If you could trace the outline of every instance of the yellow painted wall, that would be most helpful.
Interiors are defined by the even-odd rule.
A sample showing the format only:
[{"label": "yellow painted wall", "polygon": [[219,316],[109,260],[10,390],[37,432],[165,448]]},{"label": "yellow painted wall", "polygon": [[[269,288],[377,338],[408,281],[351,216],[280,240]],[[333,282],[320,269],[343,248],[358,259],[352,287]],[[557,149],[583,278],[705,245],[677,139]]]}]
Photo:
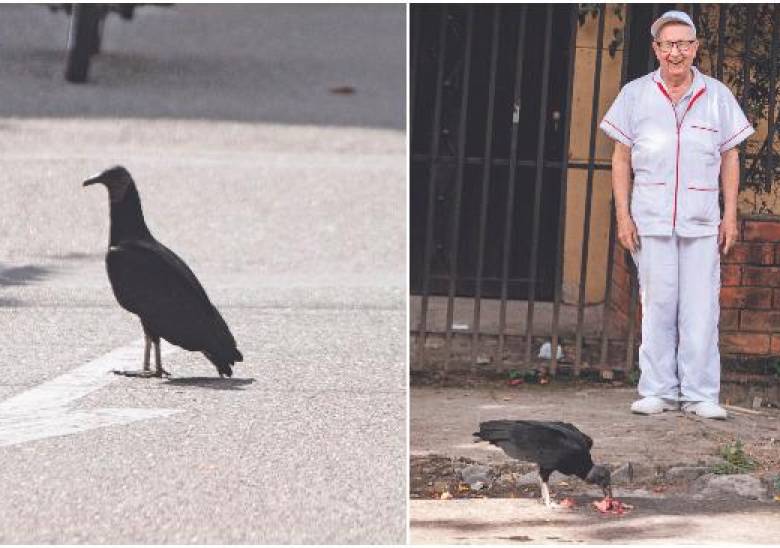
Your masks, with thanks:
[{"label": "yellow painted wall", "polygon": [[[589,154],[591,121],[595,71],[598,21],[589,17],[577,31],[572,119],[569,154],[569,161],[587,163]],[[585,298],[585,303],[596,303],[604,300],[611,202],[611,171],[594,171]],[[580,268],[584,229],[584,211],[587,183],[587,169],[570,168],[568,172],[564,249],[563,298],[565,302],[576,303],[579,298]],[[599,123],[619,91],[623,52],[622,46],[617,49],[615,57],[611,57],[607,49],[615,28],[621,28],[624,23],[614,15],[611,5],[607,13],[602,56],[601,79],[597,119]],[[595,155],[597,162],[608,162],[612,153],[612,142],[604,133],[597,129]]]}]

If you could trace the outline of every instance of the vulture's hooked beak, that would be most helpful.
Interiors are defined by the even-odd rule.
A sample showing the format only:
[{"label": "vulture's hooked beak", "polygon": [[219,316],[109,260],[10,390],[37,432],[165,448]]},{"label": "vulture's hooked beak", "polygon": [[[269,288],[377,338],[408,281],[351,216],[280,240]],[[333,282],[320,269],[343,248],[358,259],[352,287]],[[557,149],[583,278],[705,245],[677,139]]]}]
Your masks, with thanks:
[{"label": "vulture's hooked beak", "polygon": [[89,178],[84,181],[83,182],[82,186],[86,187],[97,183],[101,183],[102,181],[102,173],[97,175],[96,175]]}]

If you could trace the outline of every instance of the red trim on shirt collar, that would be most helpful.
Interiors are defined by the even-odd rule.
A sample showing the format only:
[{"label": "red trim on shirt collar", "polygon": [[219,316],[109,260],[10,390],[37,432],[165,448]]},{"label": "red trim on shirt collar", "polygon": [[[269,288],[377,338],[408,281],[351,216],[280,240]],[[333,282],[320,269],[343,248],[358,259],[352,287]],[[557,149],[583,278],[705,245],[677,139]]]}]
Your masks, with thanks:
[{"label": "red trim on shirt collar", "polygon": [[658,87],[664,96],[671,102],[673,102],[672,99],[661,82],[657,81],[656,82]]},{"label": "red trim on shirt collar", "polygon": [[704,87],[699,90],[691,99],[686,110],[686,113],[690,110],[695,102],[699,97],[705,93],[706,89],[706,87]]},{"label": "red trim on shirt collar", "polygon": [[[691,105],[706,89],[706,83],[700,77],[700,73],[695,67],[691,67],[693,74],[692,86],[697,84],[697,78],[701,86],[701,87],[692,98],[690,102]],[[658,86],[663,95],[671,102],[673,102],[666,89],[662,79],[660,76],[660,68],[652,73],[652,79]]]}]

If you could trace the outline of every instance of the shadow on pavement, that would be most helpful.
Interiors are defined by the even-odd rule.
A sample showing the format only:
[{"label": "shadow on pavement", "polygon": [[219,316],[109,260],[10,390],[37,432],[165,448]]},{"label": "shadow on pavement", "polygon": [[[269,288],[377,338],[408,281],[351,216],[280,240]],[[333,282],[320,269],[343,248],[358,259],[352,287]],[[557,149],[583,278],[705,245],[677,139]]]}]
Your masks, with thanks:
[{"label": "shadow on pavement", "polygon": [[72,252],[68,252],[70,253],[54,254],[47,255],[47,258],[66,261],[88,261],[98,259],[102,260],[106,253],[94,253]]},{"label": "shadow on pavement", "polygon": [[33,265],[29,265],[14,267],[5,267],[0,263],[0,286],[23,286],[42,281],[52,272],[52,269]]},{"label": "shadow on pavement", "polygon": [[577,524],[566,520],[557,520],[552,518],[548,520],[538,520],[540,523],[534,523],[528,520],[517,519],[516,521],[488,521],[482,522],[470,520],[451,519],[433,520],[418,520],[414,519],[410,520],[410,528],[448,528],[464,532],[471,531],[476,531],[491,530],[504,527],[515,527],[519,526],[532,527],[536,525],[547,526],[573,526]]},{"label": "shadow on pavement", "polygon": [[[674,496],[650,499],[642,497],[625,497],[620,499],[634,505],[634,511],[618,516],[600,514],[589,507],[592,497],[577,496],[575,509],[569,510],[553,510],[548,512],[542,508],[529,510],[530,516],[524,518],[522,513],[518,513],[517,519],[497,519],[487,510],[484,521],[471,517],[467,519],[410,519],[410,529],[445,529],[461,535],[470,533],[483,534],[511,529],[530,535],[530,539],[512,536],[494,537],[506,541],[534,541],[539,534],[549,534],[550,529],[566,536],[573,535],[580,538],[579,542],[636,542],[640,540],[677,539],[699,534],[702,524],[697,518],[711,516],[726,523],[741,516],[752,516],[752,520],[766,516],[766,519],[773,519],[780,514],[775,503],[725,497],[700,500]],[[458,537],[461,541],[469,539]],[[492,502],[500,499],[488,499]]]},{"label": "shadow on pavement", "polygon": [[213,389],[218,390],[244,390],[244,387],[256,382],[254,378],[238,379],[230,378],[230,379],[215,377],[183,377],[181,378],[170,378],[165,381],[165,385],[182,386],[188,386]]},{"label": "shadow on pavement", "polygon": [[531,538],[526,535],[513,535],[515,536],[503,537],[497,537],[497,539],[502,540],[504,540],[512,542],[529,542],[533,540],[535,540]]}]

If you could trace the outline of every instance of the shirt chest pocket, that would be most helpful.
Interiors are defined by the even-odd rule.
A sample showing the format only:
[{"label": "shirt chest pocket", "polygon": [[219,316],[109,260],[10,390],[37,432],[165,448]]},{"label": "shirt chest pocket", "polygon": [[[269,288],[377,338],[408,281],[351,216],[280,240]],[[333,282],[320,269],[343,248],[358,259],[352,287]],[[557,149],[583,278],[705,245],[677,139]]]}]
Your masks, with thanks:
[{"label": "shirt chest pocket", "polygon": [[703,161],[708,164],[719,162],[719,144],[721,136],[715,120],[711,120],[699,118],[686,119],[681,128],[681,132],[680,137],[681,155],[689,157],[692,161]]}]

